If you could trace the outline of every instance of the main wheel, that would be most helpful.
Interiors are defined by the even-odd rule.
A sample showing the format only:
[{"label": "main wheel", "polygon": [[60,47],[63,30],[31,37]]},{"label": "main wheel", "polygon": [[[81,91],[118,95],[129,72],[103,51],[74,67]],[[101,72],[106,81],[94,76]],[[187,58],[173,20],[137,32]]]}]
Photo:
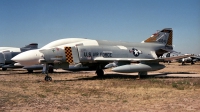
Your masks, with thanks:
[{"label": "main wheel", "polygon": [[6,68],[2,68],[3,71],[6,71],[8,69]]},{"label": "main wheel", "polygon": [[101,69],[97,69],[96,72],[97,76],[101,77],[104,76],[104,71]]},{"label": "main wheel", "polygon": [[195,64],[192,60],[191,65]]},{"label": "main wheel", "polygon": [[28,70],[27,69],[28,73],[33,73],[33,70]]}]

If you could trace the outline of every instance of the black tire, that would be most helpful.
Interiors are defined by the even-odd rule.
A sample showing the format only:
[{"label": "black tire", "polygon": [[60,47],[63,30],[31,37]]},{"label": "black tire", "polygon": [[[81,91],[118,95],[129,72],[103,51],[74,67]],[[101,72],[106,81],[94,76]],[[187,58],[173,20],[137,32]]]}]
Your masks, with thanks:
[{"label": "black tire", "polygon": [[45,76],[45,81],[52,81],[52,78],[49,76]]},{"label": "black tire", "polygon": [[46,81],[48,81],[48,77],[46,75],[44,79]]},{"label": "black tire", "polygon": [[28,70],[27,69],[28,73],[33,73],[33,70]]},{"label": "black tire", "polygon": [[6,68],[2,68],[3,71],[6,71],[8,69]]},{"label": "black tire", "polygon": [[193,62],[191,62],[191,65],[196,64]]},{"label": "black tire", "polygon": [[96,69],[96,73],[98,77],[100,77],[104,76],[104,71],[102,69],[98,69],[97,71]]}]

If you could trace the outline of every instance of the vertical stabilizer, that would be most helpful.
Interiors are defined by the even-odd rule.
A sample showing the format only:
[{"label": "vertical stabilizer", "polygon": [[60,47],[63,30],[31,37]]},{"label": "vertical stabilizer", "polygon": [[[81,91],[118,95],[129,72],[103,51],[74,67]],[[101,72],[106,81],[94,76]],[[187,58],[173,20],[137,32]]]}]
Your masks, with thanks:
[{"label": "vertical stabilizer", "polygon": [[28,45],[24,46],[26,47],[21,47],[24,48],[37,49],[38,48],[38,44],[36,43],[32,43]]},{"label": "vertical stabilizer", "polygon": [[172,46],[173,32],[172,28],[166,28],[158,32],[151,35],[151,37],[150,37],[141,43],[157,43],[164,44],[170,46]]},{"label": "vertical stabilizer", "polygon": [[20,48],[21,52],[28,51],[26,50],[38,49],[38,44],[36,43],[32,43],[28,45],[27,45],[24,47]]}]

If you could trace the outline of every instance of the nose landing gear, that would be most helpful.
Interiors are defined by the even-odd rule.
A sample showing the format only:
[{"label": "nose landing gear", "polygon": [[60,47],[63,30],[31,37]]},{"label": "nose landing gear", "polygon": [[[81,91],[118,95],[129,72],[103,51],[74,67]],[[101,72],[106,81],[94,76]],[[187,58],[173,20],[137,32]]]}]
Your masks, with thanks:
[{"label": "nose landing gear", "polygon": [[48,75],[49,65],[48,64],[44,64],[43,69],[43,73],[46,74],[45,79],[44,77],[45,81],[52,81],[52,78]]}]

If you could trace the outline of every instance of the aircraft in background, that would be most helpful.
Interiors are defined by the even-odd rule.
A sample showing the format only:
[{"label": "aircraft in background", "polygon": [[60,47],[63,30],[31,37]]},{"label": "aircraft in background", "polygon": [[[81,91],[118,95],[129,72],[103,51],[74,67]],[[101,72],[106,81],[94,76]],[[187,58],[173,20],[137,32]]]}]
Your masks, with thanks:
[{"label": "aircraft in background", "polygon": [[7,70],[7,68],[20,68],[24,67],[22,65],[11,60],[13,57],[22,52],[34,49],[38,49],[38,44],[36,43],[32,43],[24,47],[19,48],[15,47],[0,47],[0,67],[1,67],[3,71]]},{"label": "aircraft in background", "polygon": [[[194,56],[193,54],[193,56],[185,58],[179,59],[178,62],[181,63],[183,64],[181,65],[185,65],[185,63],[191,63],[192,66],[194,64],[198,61],[200,61],[200,55],[199,55]],[[184,54],[187,55],[189,54]]]},{"label": "aircraft in background", "polygon": [[[163,56],[158,57],[160,58],[164,58],[171,57],[170,54],[171,56],[171,52],[167,52],[169,53],[164,53]],[[170,63],[171,63],[171,60],[163,60],[164,64],[165,62]]]},{"label": "aircraft in background", "polygon": [[[180,58],[189,57],[187,56],[182,56],[172,57],[158,58],[165,53],[170,52],[174,52],[172,44],[173,34],[173,30],[170,28],[166,28],[154,34],[144,41],[140,43],[122,42],[118,42],[102,40],[96,40],[80,38],[69,38],[57,40],[50,43],[41,48],[36,50],[32,50],[24,52],[11,59],[25,66],[28,66],[38,64],[43,64],[43,72],[46,74],[45,79],[47,81],[51,81],[52,79],[48,74],[48,64],[52,64],[54,68],[69,69],[69,65],[73,64],[74,66],[78,68],[82,66],[85,66],[91,69],[96,71],[97,76],[103,76],[104,74],[103,69],[112,68],[112,71],[125,73],[138,72],[138,76],[147,75],[147,71],[153,71],[162,69],[166,66],[158,63],[165,60],[167,61],[176,59]],[[137,62],[137,64],[130,64],[133,62]]]}]

